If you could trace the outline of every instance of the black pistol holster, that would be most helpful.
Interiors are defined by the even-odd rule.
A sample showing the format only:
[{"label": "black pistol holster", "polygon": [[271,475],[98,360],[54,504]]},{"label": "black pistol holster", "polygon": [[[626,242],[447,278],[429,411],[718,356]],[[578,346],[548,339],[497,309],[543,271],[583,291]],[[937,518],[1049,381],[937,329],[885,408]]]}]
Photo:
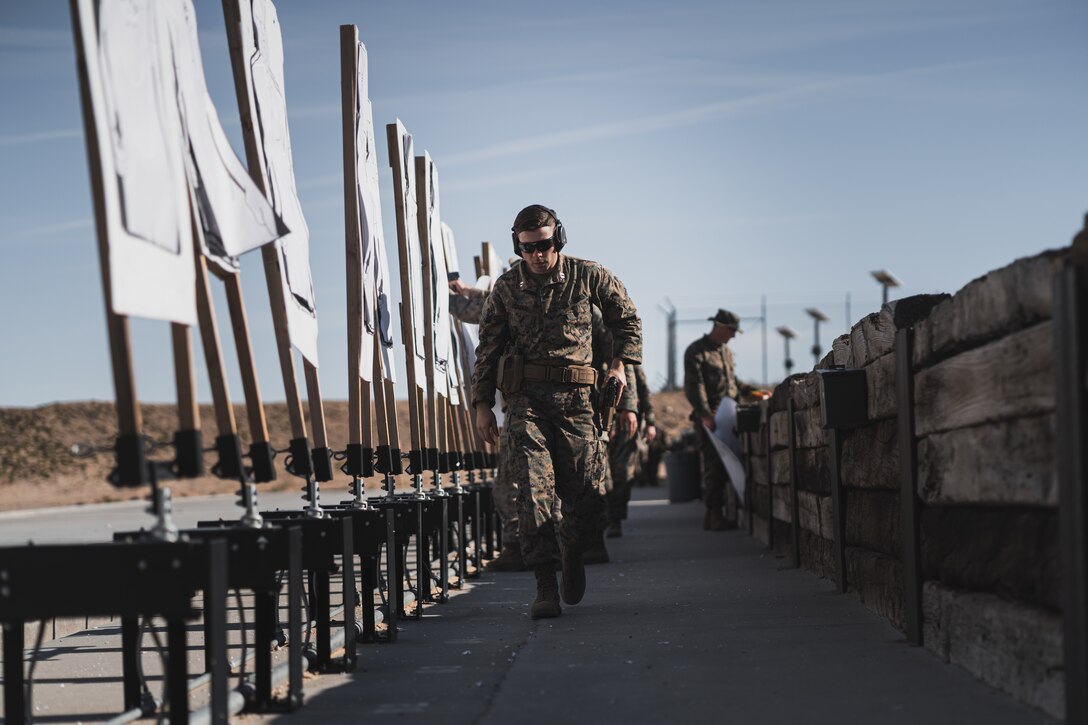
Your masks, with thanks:
[{"label": "black pistol holster", "polygon": [[619,399],[619,379],[609,376],[603,387],[597,391],[597,424],[599,429],[606,433],[611,429]]},{"label": "black pistol holster", "polygon": [[520,392],[524,378],[524,356],[514,352],[509,352],[500,357],[497,375],[497,386],[504,395],[512,395]]}]

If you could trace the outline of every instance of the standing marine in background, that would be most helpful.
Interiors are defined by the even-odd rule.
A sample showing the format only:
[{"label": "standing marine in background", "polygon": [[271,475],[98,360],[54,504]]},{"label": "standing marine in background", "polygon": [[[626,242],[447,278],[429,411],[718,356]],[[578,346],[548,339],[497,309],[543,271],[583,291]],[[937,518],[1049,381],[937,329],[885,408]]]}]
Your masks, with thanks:
[{"label": "standing marine in background", "polygon": [[[701,478],[704,491],[706,510],[703,529],[716,532],[737,527],[737,503],[735,493],[731,487],[726,486],[727,473],[707,431],[715,431],[715,415],[723,399],[728,398],[737,399],[740,391],[735,377],[733,353],[726,345],[740,330],[740,317],[726,310],[720,308],[716,315],[707,319],[714,323],[711,331],[689,345],[684,354],[684,393],[692,407],[691,415],[699,441]],[[723,516],[723,504],[726,510]]]},{"label": "standing marine in background", "polygon": [[[520,485],[518,500],[521,545],[525,562],[534,567],[538,591],[530,613],[534,619],[560,615],[560,595],[567,604],[578,604],[586,588],[583,552],[601,538],[603,523],[603,442],[595,425],[591,398],[598,375],[592,364],[592,305],[598,306],[615,345],[606,377],[616,378],[621,395],[626,384],[624,363],[641,363],[641,324],[635,307],[619,280],[600,264],[560,254],[566,243],[566,233],[554,210],[535,204],[517,213],[512,229],[513,242],[523,262],[500,276],[484,307],[472,386],[477,428],[488,442],[497,442],[498,432],[493,408],[497,386],[506,399],[511,473]],[[557,528],[552,511],[557,496],[561,504],[562,519]],[[562,561],[561,593],[555,570]]]},{"label": "standing marine in background", "polygon": [[[500,432],[500,442],[497,457],[497,472],[493,487],[493,498],[501,528],[502,549],[499,556],[488,563],[486,569],[490,572],[523,571],[527,568],[522,556],[518,530],[518,516],[516,504],[517,484],[510,476],[510,465],[504,460],[510,448],[505,425]],[[479,325],[484,305],[491,292],[467,285],[459,280],[452,280],[449,284],[450,292],[449,299],[451,315],[465,323]],[[520,259],[514,259],[511,264],[520,263]]]},{"label": "standing marine in background", "polygon": [[619,406],[621,413],[634,417],[634,421],[625,428],[620,428],[618,420],[615,430],[611,433],[608,446],[609,464],[612,486],[607,496],[609,521],[606,536],[610,538],[622,537],[622,521],[626,519],[633,485],[639,474],[639,452],[638,441],[640,433],[644,433],[647,442],[652,443],[657,434],[651,397],[645,374],[641,365],[630,365],[628,378],[633,380],[633,393]]}]

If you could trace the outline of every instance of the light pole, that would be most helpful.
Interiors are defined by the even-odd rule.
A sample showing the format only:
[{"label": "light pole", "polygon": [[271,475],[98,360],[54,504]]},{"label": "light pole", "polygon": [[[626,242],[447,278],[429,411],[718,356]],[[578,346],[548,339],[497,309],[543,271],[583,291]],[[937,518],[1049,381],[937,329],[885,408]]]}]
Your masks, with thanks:
[{"label": "light pole", "polygon": [[677,320],[676,309],[668,298],[664,298],[668,308],[658,304],[658,309],[662,311],[666,316],[667,320],[667,371],[666,382],[664,390],[669,391],[677,390],[676,377],[676,330]]},{"label": "light pole", "polygon": [[790,340],[797,337],[797,333],[788,326],[781,326],[775,329],[784,338],[785,351],[784,366],[787,378],[790,374],[793,367],[793,361],[790,357],[790,353],[789,348],[790,344]]},{"label": "light pole", "polygon": [[883,293],[882,304],[887,304],[888,300],[888,290],[892,287],[901,287],[901,282],[895,276],[886,270],[877,270],[870,273],[876,281],[881,284]]},{"label": "light pole", "polygon": [[814,322],[814,343],[811,351],[814,357],[815,364],[819,364],[821,356],[822,350],[819,339],[819,328],[821,322],[825,322],[829,320],[828,316],[823,313],[819,310],[815,308],[806,308],[805,312],[813,318]]}]

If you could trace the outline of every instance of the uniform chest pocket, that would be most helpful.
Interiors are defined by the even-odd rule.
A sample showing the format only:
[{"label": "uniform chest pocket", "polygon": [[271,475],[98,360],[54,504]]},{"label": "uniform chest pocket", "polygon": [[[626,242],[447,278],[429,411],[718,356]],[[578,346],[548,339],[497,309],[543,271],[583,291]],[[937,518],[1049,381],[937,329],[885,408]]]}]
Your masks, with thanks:
[{"label": "uniform chest pocket", "polygon": [[573,323],[584,322],[588,324],[590,321],[590,304],[588,296],[582,295],[574,298],[568,303],[564,304],[560,303],[552,305],[548,315],[549,320],[553,320],[560,323]]},{"label": "uniform chest pocket", "polygon": [[718,365],[707,363],[702,366],[703,377],[708,388],[715,389],[720,387],[724,387],[725,377],[725,370]]}]

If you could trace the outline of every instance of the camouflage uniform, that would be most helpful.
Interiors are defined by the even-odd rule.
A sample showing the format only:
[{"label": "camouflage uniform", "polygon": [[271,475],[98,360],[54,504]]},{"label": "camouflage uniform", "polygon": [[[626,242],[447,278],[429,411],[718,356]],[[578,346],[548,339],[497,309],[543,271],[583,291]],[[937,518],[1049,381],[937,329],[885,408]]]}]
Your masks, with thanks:
[{"label": "camouflage uniform", "polygon": [[[603,443],[593,420],[590,385],[525,380],[520,391],[506,396],[506,424],[511,445],[507,458],[512,477],[519,483],[518,503],[522,554],[528,566],[556,565],[560,559],[556,536],[570,551],[583,551],[600,540],[603,529]],[[622,284],[602,265],[560,254],[556,265],[548,275],[535,276],[519,265],[500,276],[484,307],[472,386],[474,402],[493,405],[499,359],[508,346],[524,356],[527,364],[559,366],[591,364],[591,304],[602,310],[604,324],[613,334],[616,356],[634,364],[641,361],[641,324],[634,306]],[[562,520],[557,527],[552,509],[557,496],[561,504]]]},{"label": "camouflage uniform", "polygon": [[449,294],[449,304],[450,314],[457,319],[470,324],[480,324],[484,304],[489,294],[487,290],[469,287],[465,289],[464,295],[452,293]]},{"label": "camouflage uniform", "polygon": [[[506,459],[510,448],[505,426],[500,432],[500,442],[497,457],[497,473],[493,487],[494,502],[500,520],[504,549],[512,545],[518,545],[517,483],[510,476],[510,465]],[[466,323],[479,325],[484,305],[490,293],[486,290],[469,287],[465,289],[465,295],[450,293],[449,298],[450,313],[454,317]]]},{"label": "camouflage uniform", "polygon": [[[637,437],[621,435],[614,429],[608,432],[606,477],[606,496],[608,522],[614,522],[626,518],[626,506],[630,496],[630,489],[637,467]],[[593,317],[593,366],[599,370],[613,359],[613,342],[612,335],[605,326],[601,312],[595,306],[592,311]],[[625,375],[627,383],[622,396],[617,405],[617,411],[628,411],[637,412],[639,405],[637,371],[641,371],[641,366],[625,364]]]},{"label": "camouflage uniform", "polygon": [[736,495],[726,493],[727,474],[719,456],[700,421],[701,416],[713,418],[722,400],[727,397],[736,399],[740,393],[734,373],[734,361],[732,351],[724,344],[715,343],[708,334],[689,345],[684,354],[684,386],[685,394],[693,409],[691,416],[700,442],[701,474],[706,507],[711,510],[720,510],[725,503],[727,519],[736,519]]},{"label": "camouflage uniform", "polygon": [[[622,436],[614,433],[610,439],[608,449],[612,488],[608,495],[608,510],[609,522],[614,523],[626,519],[628,506],[634,481],[638,473],[639,455],[637,433],[633,436]],[[629,379],[633,378],[629,386],[634,394],[630,396],[625,395],[626,401],[621,404],[620,409],[636,412],[638,419],[638,427],[654,424],[654,414],[644,371],[640,365],[627,366],[629,370]]]}]

